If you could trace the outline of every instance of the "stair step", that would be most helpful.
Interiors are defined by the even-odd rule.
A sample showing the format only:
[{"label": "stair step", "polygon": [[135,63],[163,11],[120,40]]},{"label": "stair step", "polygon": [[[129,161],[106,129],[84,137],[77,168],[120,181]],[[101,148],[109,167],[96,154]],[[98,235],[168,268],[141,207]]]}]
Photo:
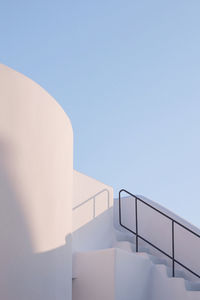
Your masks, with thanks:
[{"label": "stair step", "polygon": [[[142,255],[147,257],[148,258],[155,264],[163,264],[167,266],[167,260],[165,258],[159,257],[156,256],[149,253],[149,249],[144,247],[140,247],[139,250],[140,251],[136,253],[139,255]],[[136,247],[135,243],[134,243],[127,241],[118,241],[114,243],[114,247],[125,250],[130,252],[134,252],[136,251]],[[170,272],[168,274],[170,277]],[[177,277],[179,277],[178,275]],[[181,275],[180,277],[182,277]]]},{"label": "stair step", "polygon": [[167,268],[165,265],[157,265],[156,264],[154,273],[152,277],[153,277],[153,283],[152,290],[153,296],[152,294],[152,299],[173,300],[177,300],[179,299],[184,300],[188,300],[186,287],[185,286],[185,280],[182,278],[176,278],[168,277],[168,273]]},{"label": "stair step", "polygon": [[165,258],[154,256],[156,255],[148,254],[149,257],[151,261],[155,264],[162,264],[167,265],[167,260]]},{"label": "stair step", "polygon": [[197,282],[193,281],[186,280],[186,282],[185,280],[187,290],[194,291],[200,291],[200,281],[195,281]]},{"label": "stair step", "polygon": [[200,292],[196,291],[187,291],[187,300],[199,300],[200,298]]},{"label": "stair step", "polygon": [[[127,247],[127,248],[129,247],[129,250],[130,248],[132,252],[136,252],[136,245],[133,241],[121,240],[120,241],[118,240],[114,242],[113,245],[113,246],[118,248],[125,249]],[[144,252],[149,253],[149,249],[145,247],[140,246],[139,248],[139,252],[137,253]],[[128,246],[127,246],[128,244],[130,245]]]},{"label": "stair step", "polygon": [[[175,273],[175,277],[172,277],[172,264],[170,259],[150,253],[150,249],[139,245],[139,252],[137,252],[137,255],[145,258],[150,260],[154,264],[155,268],[160,274],[164,279],[172,290],[177,291],[178,296],[183,297],[179,299],[196,300],[200,300],[200,281],[192,281],[185,271],[180,268],[179,270],[176,265]],[[114,244],[114,247],[125,250],[125,251],[135,253],[136,250],[135,237],[133,234],[117,230],[116,229],[117,235],[117,240]],[[162,300],[175,300],[180,298],[172,298],[165,296],[167,297]],[[170,292],[166,294],[172,295],[176,294],[176,292],[170,294]]]},{"label": "stair step", "polygon": [[115,228],[115,232],[116,240],[119,241],[127,241],[134,242],[135,240],[135,236],[130,232],[129,232],[126,230],[122,228],[122,230],[116,230]]},{"label": "stair step", "polygon": [[119,241],[115,242],[113,246],[115,247],[113,248],[117,248],[125,250],[129,252],[134,252],[135,245],[132,243],[128,241]]}]

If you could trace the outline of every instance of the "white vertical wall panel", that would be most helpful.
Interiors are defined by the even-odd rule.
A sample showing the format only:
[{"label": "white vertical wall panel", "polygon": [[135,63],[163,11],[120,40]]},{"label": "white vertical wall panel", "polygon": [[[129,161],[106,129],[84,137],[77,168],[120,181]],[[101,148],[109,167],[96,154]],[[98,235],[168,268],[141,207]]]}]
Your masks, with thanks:
[{"label": "white vertical wall panel", "polygon": [[0,298],[8,300],[20,300],[71,299],[71,222],[73,173],[73,135],[70,121],[62,109],[50,95],[38,85],[31,80],[7,67],[0,65],[0,241],[0,264],[1,268],[0,277]]}]

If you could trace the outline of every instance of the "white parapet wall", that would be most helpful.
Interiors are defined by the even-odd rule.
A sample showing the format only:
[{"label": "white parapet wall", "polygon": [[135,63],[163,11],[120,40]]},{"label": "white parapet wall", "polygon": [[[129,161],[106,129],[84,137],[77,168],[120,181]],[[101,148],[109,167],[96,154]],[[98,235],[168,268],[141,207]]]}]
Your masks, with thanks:
[{"label": "white parapet wall", "polygon": [[71,260],[72,193],[73,183],[73,134],[71,124],[69,119],[61,108],[49,94],[33,81],[3,65],[0,65],[0,242],[0,299],[13,300],[62,300],[71,299]]},{"label": "white parapet wall", "polygon": [[113,231],[113,217],[112,212],[113,202],[113,188],[97,180],[79,172],[74,170],[74,181],[73,188],[74,192],[73,199],[73,247],[74,251],[84,251],[89,250],[102,249],[107,247],[111,247],[112,243]]}]

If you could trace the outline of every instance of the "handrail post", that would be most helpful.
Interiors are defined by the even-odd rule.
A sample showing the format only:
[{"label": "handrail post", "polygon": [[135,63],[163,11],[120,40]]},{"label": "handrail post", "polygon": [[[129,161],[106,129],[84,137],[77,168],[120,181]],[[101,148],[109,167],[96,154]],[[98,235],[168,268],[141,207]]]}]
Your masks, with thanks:
[{"label": "handrail post", "polygon": [[121,220],[121,191],[119,191],[119,224],[122,225]]},{"label": "handrail post", "polygon": [[138,252],[138,219],[137,204],[137,196],[135,199],[135,214],[136,228],[136,252]]},{"label": "handrail post", "polygon": [[96,204],[95,201],[96,203],[95,199],[96,200],[94,196],[93,198],[93,218],[95,218],[96,212],[96,206],[95,208]]},{"label": "handrail post", "polygon": [[172,220],[172,277],[175,277],[175,268],[174,253],[174,220]]}]

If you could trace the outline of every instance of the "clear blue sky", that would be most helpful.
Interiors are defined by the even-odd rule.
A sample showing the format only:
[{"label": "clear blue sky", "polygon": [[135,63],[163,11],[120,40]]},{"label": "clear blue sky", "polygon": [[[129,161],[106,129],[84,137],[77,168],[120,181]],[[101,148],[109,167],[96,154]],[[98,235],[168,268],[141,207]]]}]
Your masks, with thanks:
[{"label": "clear blue sky", "polygon": [[71,119],[74,130],[74,168],[96,178],[114,187],[115,195],[120,188],[126,188],[134,193],[142,194],[166,206],[196,225],[200,226],[200,55],[200,0],[133,1],[106,0],[96,1],[88,0],[82,1],[44,0],[24,1],[0,0],[0,62],[5,64],[25,74],[37,82],[56,98]]}]

